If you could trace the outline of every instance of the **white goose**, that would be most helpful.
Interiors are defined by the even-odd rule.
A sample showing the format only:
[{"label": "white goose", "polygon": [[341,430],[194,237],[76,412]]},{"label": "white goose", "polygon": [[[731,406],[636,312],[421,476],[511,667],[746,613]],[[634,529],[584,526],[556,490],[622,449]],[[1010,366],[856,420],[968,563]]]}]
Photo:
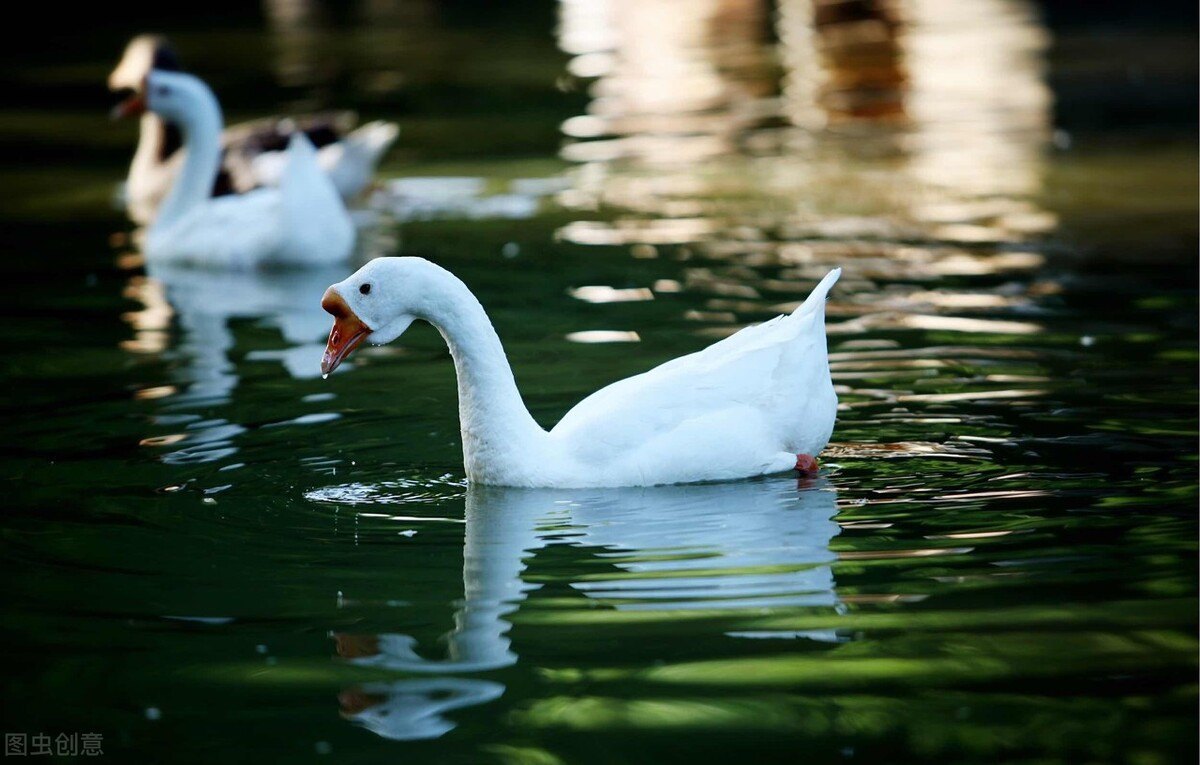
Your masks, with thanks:
[{"label": "white goose", "polygon": [[355,234],[351,219],[330,179],[319,168],[313,147],[303,134],[294,134],[287,149],[288,163],[278,188],[265,188],[231,196],[212,197],[212,187],[220,166],[221,109],[210,89],[196,77],[183,73],[152,70],[146,79],[146,94],[142,105],[180,127],[187,152],[183,166],[145,238],[144,249],[147,259],[218,268],[250,269],[265,265],[316,265],[341,261],[351,255]]},{"label": "white goose", "polygon": [[[371,182],[378,162],[396,139],[400,130],[394,122],[374,121],[351,130],[356,119],[351,112],[313,115],[302,118],[266,118],[229,127],[221,134],[222,164],[214,186],[215,194],[239,193],[263,186],[276,186],[281,182],[288,155],[282,150],[294,133],[302,132],[318,147],[317,161],[346,201],[357,197]],[[146,224],[153,219],[185,162],[177,128],[154,113],[141,116],[139,139],[126,181],[124,195],[128,213],[135,222]],[[177,57],[165,39],[156,35],[139,35],[130,42],[108,80],[111,91],[134,91],[135,97],[144,95],[145,78],[151,70],[182,71]],[[114,114],[124,114],[126,105],[120,105]]]},{"label": "white goose", "polygon": [[795,312],[743,330],[707,348],[603,388],[573,407],[550,432],[539,427],[524,405],[499,338],[480,303],[459,279],[430,261],[406,256],[375,259],[326,292],[321,304],[335,319],[322,362],[322,371],[328,375],[363,340],[379,344],[397,339],[416,318],[432,323],[446,339],[456,368],[466,478],[475,483],[528,487],[614,487],[729,480],[796,470],[816,470],[815,455],[827,444],[835,422],[837,401],[829,373],[824,324],[825,297],[840,275],[840,268],[829,273]]}]

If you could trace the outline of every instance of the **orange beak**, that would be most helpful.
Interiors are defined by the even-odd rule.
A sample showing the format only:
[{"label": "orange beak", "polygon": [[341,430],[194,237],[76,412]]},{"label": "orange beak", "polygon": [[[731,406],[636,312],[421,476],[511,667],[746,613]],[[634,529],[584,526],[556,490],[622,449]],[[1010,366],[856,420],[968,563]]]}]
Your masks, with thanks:
[{"label": "orange beak", "polygon": [[366,634],[332,633],[331,637],[335,640],[338,657],[347,658],[359,658],[380,655],[379,640],[378,635]]},{"label": "orange beak", "polygon": [[139,93],[135,93],[117,104],[110,112],[110,119],[117,120],[124,118],[143,114],[146,110],[146,103],[144,95]]},{"label": "orange beak", "polygon": [[323,309],[334,317],[334,322],[321,363],[322,374],[326,376],[334,371],[337,367],[372,331],[365,323],[360,320],[345,302],[343,298],[331,287],[324,294],[321,304]]}]

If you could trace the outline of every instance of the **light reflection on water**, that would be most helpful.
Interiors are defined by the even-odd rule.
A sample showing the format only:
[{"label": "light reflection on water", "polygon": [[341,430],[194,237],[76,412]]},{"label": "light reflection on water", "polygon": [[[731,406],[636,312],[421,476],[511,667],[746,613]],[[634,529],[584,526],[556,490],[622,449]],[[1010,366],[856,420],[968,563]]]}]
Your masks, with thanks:
[{"label": "light reflection on water", "polygon": [[[699,3],[685,22],[651,23],[677,14],[673,3],[661,1],[570,0],[561,4],[559,36],[561,48],[574,56],[567,69],[585,81],[592,99],[587,114],[564,122],[566,158],[586,163],[631,160],[669,170],[652,181],[659,192],[724,191],[707,173],[688,173],[696,159],[735,154],[773,157],[763,188],[770,189],[798,176],[820,180],[828,173],[845,176],[841,166],[857,158],[885,160],[884,172],[865,173],[863,180],[883,182],[880,191],[896,192],[887,207],[902,199],[918,203],[929,189],[944,189],[961,198],[1036,194],[1040,186],[1040,156],[1049,141],[1050,94],[1042,76],[1048,39],[1029,3],[998,0],[969,4],[932,0],[905,4],[788,0],[772,15],[759,2]],[[625,204],[627,193],[637,199],[652,180],[643,177],[605,190],[605,197]],[[924,210],[932,217],[955,217],[972,211],[962,198]],[[1002,210],[1017,203],[1012,199],[978,203],[977,210]],[[592,166],[585,179],[610,181],[602,168]],[[722,177],[732,190],[755,187]],[[771,30],[780,42],[775,48],[767,42]],[[781,146],[789,156],[779,161]]]},{"label": "light reflection on water", "polygon": [[[701,3],[685,23],[664,23],[675,15],[674,3],[571,0],[561,5],[559,41],[592,99],[586,114],[566,120],[564,157],[579,163],[575,187],[560,194],[560,201],[581,216],[558,231],[562,239],[585,246],[631,246],[634,257],[679,260],[683,278],[663,283],[667,288],[594,285],[574,292],[579,299],[630,294],[642,299],[682,291],[702,296],[703,306],[683,313],[704,337],[718,337],[796,306],[809,285],[831,266],[846,272],[829,305],[831,339],[921,331],[971,335],[1039,335],[1046,329],[1038,319],[1052,311],[1042,299],[1062,289],[1045,271],[1042,235],[1054,228],[1055,216],[1037,206],[1050,136],[1050,95],[1042,75],[1048,38],[1030,5],[1020,2],[957,3],[934,0],[905,4],[783,2],[772,16],[758,3]],[[831,355],[844,411],[865,405],[1019,399],[1043,396],[1046,374],[988,375],[981,390],[929,393],[902,384],[940,381],[948,369],[976,365],[991,349],[953,348],[860,349],[850,340]],[[844,445],[845,453],[866,455],[873,449]],[[925,453],[959,448],[932,444]],[[770,29],[779,41],[771,56]]]},{"label": "light reflection on water", "polygon": [[[614,571],[587,576],[569,584],[576,592],[620,610],[646,611],[745,610],[797,607],[838,612],[829,542],[838,533],[836,491],[825,482],[774,478],[743,483],[600,490],[529,490],[476,486],[467,487],[462,601],[454,615],[455,628],[443,638],[447,659],[427,659],[417,652],[417,640],[405,634],[333,634],[339,656],[352,665],[413,673],[470,673],[506,667],[520,660],[509,634],[513,616],[530,592],[541,587],[522,575],[544,547],[563,544],[592,551]],[[444,707],[445,698],[417,691],[413,683],[373,684],[344,690],[340,696],[344,710],[351,699],[352,718],[391,739],[436,736],[453,726],[439,717],[444,709],[489,702],[500,695],[502,684],[457,680],[455,703]],[[358,496],[378,507],[379,488],[371,485],[346,485],[308,493],[310,499],[354,506]],[[835,630],[761,630],[728,633],[734,637],[840,640]],[[413,720],[437,720],[433,729],[413,725]],[[442,520],[428,517],[405,519],[425,522]],[[409,500],[403,496],[395,501],[402,508]],[[371,512],[371,518],[396,518]]]},{"label": "light reflection on water", "polygon": [[[160,414],[154,418],[155,425],[184,429],[166,434],[155,434],[142,440],[143,445],[156,448],[171,447],[161,457],[167,463],[191,464],[218,461],[237,454],[235,440],[247,431],[244,425],[221,419],[186,414],[229,402],[239,383],[238,365],[229,357],[236,344],[233,322],[251,319],[278,332],[283,348],[258,350],[247,355],[247,361],[280,363],[293,379],[319,378],[319,366],[312,361],[321,354],[328,329],[327,315],[320,307],[320,296],[328,286],[345,276],[341,267],[273,273],[228,273],[149,264],[145,276],[132,276],[125,295],[142,303],[143,308],[124,315],[135,335],[121,345],[130,352],[161,357],[171,364],[170,386],[158,385],[134,391],[135,398],[160,400]],[[274,425],[319,424],[341,416],[335,412],[311,412]]]}]

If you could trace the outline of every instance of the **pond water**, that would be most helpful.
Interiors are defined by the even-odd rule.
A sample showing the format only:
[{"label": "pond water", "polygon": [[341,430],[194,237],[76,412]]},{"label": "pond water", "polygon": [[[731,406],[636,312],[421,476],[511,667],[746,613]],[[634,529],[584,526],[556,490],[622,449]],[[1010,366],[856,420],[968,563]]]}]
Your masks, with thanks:
[{"label": "pond water", "polygon": [[[105,754],[121,761],[284,761],[504,763],[796,761],[1194,762],[1196,743],[1197,334],[1194,28],[1101,18],[1085,26],[1018,2],[915,2],[901,10],[805,3],[700,2],[687,15],[665,0],[572,0],[517,8],[375,3],[324,13],[297,2],[212,17],[79,21],[50,45],[13,46],[2,64],[10,101],[0,112],[7,249],[2,295],[4,403],[5,732],[102,734]],[[465,485],[452,366],[441,338],[422,325],[388,348],[364,349],[327,381],[317,368],[329,322],[318,299],[350,270],[236,275],[145,267],[113,198],[133,145],[132,127],[106,124],[103,79],[127,37],[153,19],[172,33],[187,65],[211,81],[234,120],[277,110],[348,107],[401,123],[402,135],[364,212],[360,259],[387,253],[422,254],[457,272],[490,310],[530,410],[547,427],[587,393],[795,306],[831,266],[846,269],[828,304],[831,365],[842,405],[820,477],[612,491],[522,491]]]}]

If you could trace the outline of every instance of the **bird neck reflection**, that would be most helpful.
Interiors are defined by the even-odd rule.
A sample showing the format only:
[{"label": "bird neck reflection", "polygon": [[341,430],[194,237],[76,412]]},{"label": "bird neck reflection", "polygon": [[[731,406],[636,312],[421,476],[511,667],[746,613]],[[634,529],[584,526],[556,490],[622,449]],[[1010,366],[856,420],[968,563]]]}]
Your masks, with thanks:
[{"label": "bird neck reflection", "polygon": [[[416,653],[416,640],[407,634],[334,635],[339,655],[355,665],[445,676],[496,670],[519,662],[508,632],[520,604],[540,585],[527,581],[527,564],[544,546],[561,545],[595,551],[612,563],[612,575],[575,571],[539,571],[539,579],[558,578],[586,598],[608,603],[616,610],[676,611],[712,609],[730,610],[793,607],[837,608],[830,541],[838,533],[836,491],[824,481],[798,483],[790,477],[747,482],[641,488],[576,490],[516,489],[471,485],[467,490],[463,577],[464,598],[454,618],[455,627],[446,637],[447,653],[444,659],[427,659]],[[366,684],[345,690],[339,697],[343,716],[387,738],[405,740],[440,736],[454,726],[441,714],[451,709],[485,703],[502,695],[504,687],[491,679],[444,677]],[[801,637],[826,640],[830,635],[749,632],[728,634],[734,637]]]}]

